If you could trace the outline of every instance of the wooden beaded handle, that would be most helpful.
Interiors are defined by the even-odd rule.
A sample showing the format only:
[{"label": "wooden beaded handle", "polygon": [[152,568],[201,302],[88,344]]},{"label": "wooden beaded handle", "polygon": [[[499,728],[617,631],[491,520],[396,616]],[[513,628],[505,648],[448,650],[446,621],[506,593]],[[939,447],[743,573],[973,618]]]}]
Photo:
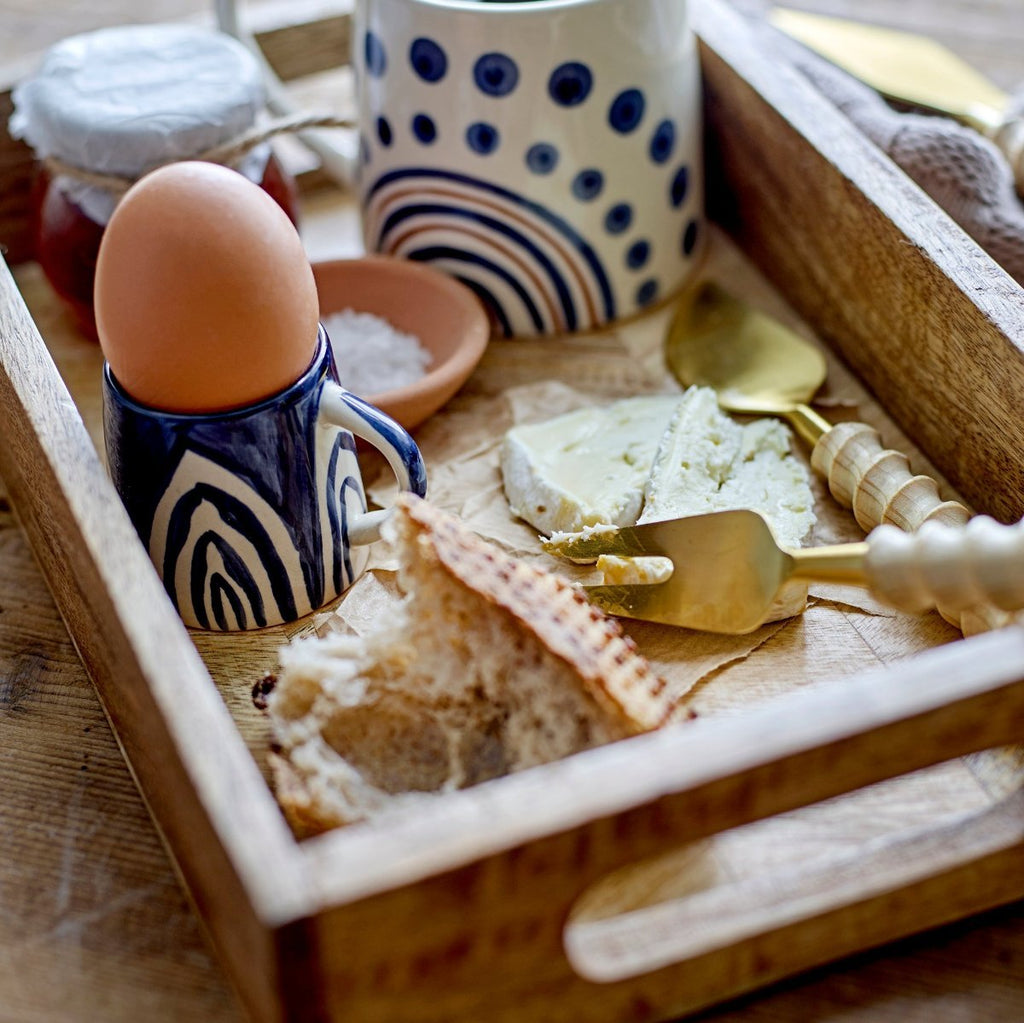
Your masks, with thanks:
[{"label": "wooden beaded handle", "polygon": [[818,440],[812,452],[811,461],[813,468],[825,478],[833,495],[840,504],[851,509],[859,525],[867,532],[882,524],[891,524],[909,532],[915,531],[927,521],[937,521],[949,525],[963,526],[971,517],[970,511],[958,502],[941,500],[936,482],[928,476],[911,474],[908,457],[901,452],[883,448],[878,431],[866,424],[849,422],[835,425]]},{"label": "wooden beaded handle", "polygon": [[1024,119],[1017,117],[1008,120],[1000,126],[993,136],[993,140],[1005,155],[1012,170],[1018,194],[1024,198]]},{"label": "wooden beaded handle", "polygon": [[927,522],[914,534],[889,525],[880,526],[869,535],[864,567],[867,584],[878,597],[900,609],[917,613],[939,605],[955,613],[987,604],[1007,612],[1024,608],[1024,521],[1007,527],[986,516],[975,516],[963,527],[953,527],[934,522]]},{"label": "wooden beaded handle", "polygon": [[[972,518],[971,512],[961,503],[942,499],[936,482],[931,477],[912,474],[907,456],[901,452],[884,448],[877,430],[863,423],[848,422],[834,425],[818,439],[811,453],[812,467],[827,480],[831,493],[841,505],[851,509],[859,525],[866,533],[885,523],[912,534],[929,521],[955,527],[965,526]],[[992,607],[954,608],[939,600],[937,609],[944,619],[968,635],[1000,627],[1008,622],[1009,615]]]}]

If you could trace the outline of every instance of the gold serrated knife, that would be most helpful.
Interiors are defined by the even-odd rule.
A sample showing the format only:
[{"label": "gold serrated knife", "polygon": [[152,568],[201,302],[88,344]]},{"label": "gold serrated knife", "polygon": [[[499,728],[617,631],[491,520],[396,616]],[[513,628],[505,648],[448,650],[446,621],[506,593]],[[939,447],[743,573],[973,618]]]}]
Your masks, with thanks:
[{"label": "gold serrated knife", "polygon": [[931,39],[916,34],[778,6],[769,12],[768,22],[879,92],[889,101],[948,116],[973,128],[992,140],[1006,156],[1013,171],[1019,193],[1024,197],[1024,119],[1007,115],[1009,96],[944,46]]}]

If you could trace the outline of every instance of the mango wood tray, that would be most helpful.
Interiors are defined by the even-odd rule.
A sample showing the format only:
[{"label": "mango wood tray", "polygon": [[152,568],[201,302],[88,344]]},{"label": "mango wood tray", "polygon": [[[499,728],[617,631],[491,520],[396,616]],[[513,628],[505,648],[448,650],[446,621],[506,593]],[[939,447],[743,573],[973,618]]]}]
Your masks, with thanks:
[{"label": "mango wood tray", "polygon": [[[96,455],[98,389],[71,397],[10,274],[0,274],[0,472],[145,799],[247,1009],[257,1020],[653,1020],[684,1013],[833,958],[1024,895],[1024,757],[1010,744],[1024,735],[1024,633],[1018,627],[941,645],[878,670],[806,687],[772,679],[780,695],[681,727],[623,742],[442,798],[430,812],[295,842],[263,777],[249,684],[272,662],[282,631],[241,638],[190,636],[174,614]],[[717,217],[794,308],[841,354],[895,420],[974,507],[1008,521],[1024,514],[1024,292],[796,75],[761,53],[743,21],[719,0],[702,0],[697,12],[705,74],[712,207]],[[24,228],[28,154],[5,138],[0,146],[0,222],[13,260]],[[281,29],[263,38],[271,61],[324,52],[325,37],[344,49],[348,21],[343,17]],[[817,816],[781,815],[880,782],[859,797],[861,824],[844,831],[846,799],[812,807]],[[815,821],[828,821],[828,854],[815,856]],[[900,818],[900,827],[863,828],[864,807],[879,820]],[[287,74],[318,69],[300,59]],[[707,869],[732,857],[730,873]],[[22,287],[41,287],[29,268]]]}]

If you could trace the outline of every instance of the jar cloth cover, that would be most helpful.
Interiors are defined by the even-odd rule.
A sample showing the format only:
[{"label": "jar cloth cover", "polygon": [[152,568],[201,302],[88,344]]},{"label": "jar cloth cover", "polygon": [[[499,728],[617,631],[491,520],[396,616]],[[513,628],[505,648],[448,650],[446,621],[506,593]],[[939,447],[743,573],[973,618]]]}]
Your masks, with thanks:
[{"label": "jar cloth cover", "polygon": [[[69,302],[90,334],[92,330],[92,274],[100,236],[122,192],[104,181],[109,176],[126,179],[123,187],[154,167],[195,156],[251,130],[264,106],[264,88],[258,62],[241,44],[226,35],[196,26],[160,24],[114,27],[67,38],[49,49],[36,73],[13,90],[14,112],[9,123],[10,134],[31,144],[44,169],[37,193],[36,256],[56,290]],[[269,191],[294,219],[294,189],[274,159],[268,142],[246,151],[234,168]]]}]

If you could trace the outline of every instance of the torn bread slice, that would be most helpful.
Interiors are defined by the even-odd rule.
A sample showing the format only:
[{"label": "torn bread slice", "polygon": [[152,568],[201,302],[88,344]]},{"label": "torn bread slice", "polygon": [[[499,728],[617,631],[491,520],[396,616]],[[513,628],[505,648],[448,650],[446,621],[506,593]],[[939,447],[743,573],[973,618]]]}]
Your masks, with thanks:
[{"label": "torn bread slice", "polygon": [[278,797],[296,831],[307,834],[381,814],[425,799],[659,726],[670,712],[665,686],[614,620],[590,605],[578,590],[554,573],[510,557],[425,500],[403,494],[385,530],[399,558],[399,582],[405,596],[385,622],[361,636],[336,634],[299,640],[282,650],[278,682],[267,703],[278,748],[273,763]]}]

